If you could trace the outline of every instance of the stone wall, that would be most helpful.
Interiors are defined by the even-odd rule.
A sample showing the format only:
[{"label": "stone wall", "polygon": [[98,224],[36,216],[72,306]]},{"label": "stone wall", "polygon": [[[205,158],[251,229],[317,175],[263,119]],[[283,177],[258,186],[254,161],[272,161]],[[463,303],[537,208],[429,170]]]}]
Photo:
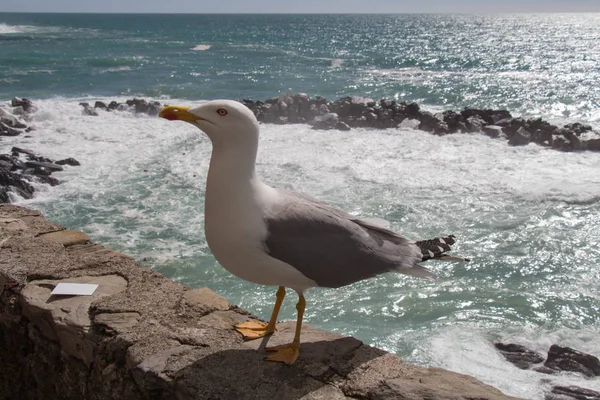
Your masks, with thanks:
[{"label": "stone wall", "polygon": [[[0,399],[273,399],[510,399],[499,391],[471,377],[435,368],[424,368],[403,363],[398,357],[364,344],[356,339],[304,326],[300,359],[291,366],[263,361],[265,344],[275,345],[292,341],[293,322],[280,323],[275,335],[262,341],[244,342],[233,326],[253,316],[206,288],[190,289],[137,264],[132,258],[94,243],[82,232],[67,230],[46,220],[39,212],[11,205],[0,205]],[[93,296],[50,296],[51,289],[60,281],[100,284]]]}]

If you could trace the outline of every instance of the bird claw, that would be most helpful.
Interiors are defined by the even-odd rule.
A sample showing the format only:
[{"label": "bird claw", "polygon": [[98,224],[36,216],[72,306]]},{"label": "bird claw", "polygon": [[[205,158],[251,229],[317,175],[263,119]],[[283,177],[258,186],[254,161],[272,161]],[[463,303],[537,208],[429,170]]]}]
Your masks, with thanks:
[{"label": "bird claw", "polygon": [[260,321],[251,320],[238,325],[234,328],[242,335],[245,340],[252,340],[260,338],[273,333],[276,329],[269,329],[268,324]]},{"label": "bird claw", "polygon": [[266,351],[276,353],[265,357],[268,361],[278,362],[282,362],[289,365],[295,362],[299,355],[299,344],[293,343],[284,345],[276,346],[266,348]]}]

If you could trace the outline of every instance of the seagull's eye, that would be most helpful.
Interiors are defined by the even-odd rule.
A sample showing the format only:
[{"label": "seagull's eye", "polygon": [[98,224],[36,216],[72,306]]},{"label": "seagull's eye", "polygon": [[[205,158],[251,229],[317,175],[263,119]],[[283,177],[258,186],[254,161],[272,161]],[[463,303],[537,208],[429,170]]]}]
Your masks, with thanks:
[{"label": "seagull's eye", "polygon": [[220,108],[215,111],[221,116],[225,116],[229,113],[228,112],[227,110],[223,108]]}]

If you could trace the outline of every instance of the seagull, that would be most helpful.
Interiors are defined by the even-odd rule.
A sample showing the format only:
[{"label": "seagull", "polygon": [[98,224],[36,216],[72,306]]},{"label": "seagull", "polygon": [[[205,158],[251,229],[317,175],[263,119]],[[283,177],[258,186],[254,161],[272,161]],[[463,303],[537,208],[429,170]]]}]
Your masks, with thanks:
[{"label": "seagull", "polygon": [[436,279],[436,274],[418,264],[431,259],[453,261],[470,261],[465,258],[446,255],[455,240],[453,235],[422,241],[413,241],[384,227],[379,220],[361,219],[300,193],[271,187],[262,182],[256,174],[255,167],[259,142],[259,125],[254,113],[240,102],[228,100],[213,100],[194,107],[168,106],[160,110],[159,117],[187,122],[202,130],[212,142],[212,151],[206,185],[205,208],[205,234],[208,245],[217,261],[227,270],[239,278],[261,285],[278,286],[275,305],[269,323],[253,320],[235,326],[247,341],[270,335],[275,331],[278,314],[288,288],[298,293],[296,330],[293,341],[285,345],[265,348],[271,353],[266,360],[293,364],[300,354],[300,335],[306,302],[304,294],[311,287],[337,288],[387,272],[395,272],[427,279]]}]

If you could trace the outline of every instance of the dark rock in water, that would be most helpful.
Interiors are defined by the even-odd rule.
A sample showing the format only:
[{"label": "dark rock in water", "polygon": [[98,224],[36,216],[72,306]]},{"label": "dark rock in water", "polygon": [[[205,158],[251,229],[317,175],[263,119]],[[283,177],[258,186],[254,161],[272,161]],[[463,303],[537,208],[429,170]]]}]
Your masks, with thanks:
[{"label": "dark rock in water", "polygon": [[104,110],[108,110],[108,107],[104,102],[100,101],[96,101],[94,105],[94,108],[98,108]]},{"label": "dark rock in water", "polygon": [[115,101],[111,101],[107,107],[107,108],[109,111],[117,109],[119,105],[120,104]]},{"label": "dark rock in water", "polygon": [[550,393],[546,394],[545,399],[546,400],[600,400],[600,392],[588,389],[581,388],[576,386],[554,386]]},{"label": "dark rock in water", "polygon": [[34,112],[36,109],[33,104],[29,99],[23,98],[14,97],[12,100],[11,105],[13,107],[22,107],[23,110],[27,113]]},{"label": "dark rock in water", "polygon": [[[11,190],[15,192],[20,196],[26,199],[31,199],[34,193],[34,189],[28,182],[23,179],[22,175],[13,172],[7,171],[0,171],[0,190],[5,191]],[[7,200],[9,195],[6,195]]]},{"label": "dark rock in water", "polygon": [[548,352],[548,356],[544,364],[548,368],[561,371],[569,371],[581,373],[589,377],[596,376],[600,376],[600,360],[596,357],[573,349],[568,347],[563,347],[556,345],[552,345]]},{"label": "dark rock in water", "polygon": [[573,147],[573,146],[569,139],[561,135],[553,135],[552,138],[552,148],[563,151],[572,151]]},{"label": "dark rock in water", "polygon": [[516,366],[521,369],[529,369],[532,365],[540,363],[544,361],[544,357],[540,354],[525,347],[524,345],[496,343],[494,345],[507,360]]},{"label": "dark rock in water", "polygon": [[478,115],[474,115],[469,117],[466,119],[466,125],[469,132],[473,133],[477,132],[481,132],[483,131],[483,127],[486,125],[486,121]]},{"label": "dark rock in water", "polygon": [[504,122],[499,120],[498,125],[503,126],[503,130],[509,138],[517,132],[520,128],[524,126],[526,122],[524,119],[520,118],[515,118],[511,120],[510,120],[508,124],[502,125],[500,124]]},{"label": "dark rock in water", "polygon": [[11,152],[14,153],[30,155],[32,156],[35,155],[33,151],[28,149],[21,148],[14,146],[16,147],[12,147]]},{"label": "dark rock in water", "polygon": [[13,163],[5,160],[1,160],[0,158],[0,171],[11,171],[13,167]]},{"label": "dark rock in water", "polygon": [[509,138],[508,143],[509,144],[513,146],[523,146],[529,144],[531,141],[531,135],[525,128],[521,127]]},{"label": "dark rock in water", "polygon": [[82,165],[75,159],[73,158],[68,158],[66,159],[60,160],[55,162],[56,165],[63,165],[78,166]]},{"label": "dark rock in water", "polygon": [[578,135],[579,135],[585,132],[593,130],[592,129],[591,125],[586,125],[576,122],[575,123],[567,124],[563,127],[566,129],[574,132]]},{"label": "dark rock in water", "polygon": [[126,101],[127,106],[132,107],[136,113],[143,113],[148,115],[155,116],[159,113],[162,107],[160,103],[156,101],[152,102],[149,102],[144,99],[140,99],[134,98]]},{"label": "dark rock in water", "polygon": [[83,108],[83,113],[86,115],[94,116],[98,116],[99,115],[95,109],[91,107],[88,103],[79,103]]},{"label": "dark rock in water", "polygon": [[329,113],[315,117],[311,123],[314,129],[322,129],[326,130],[335,128],[339,121],[338,115],[334,113]]},{"label": "dark rock in water", "polygon": [[60,183],[59,180],[51,176],[43,175],[35,175],[34,179],[39,182],[42,183],[48,184],[51,186],[56,186]]},{"label": "dark rock in water", "polygon": [[419,105],[416,103],[411,103],[407,105],[406,104],[405,110],[404,110],[408,118],[415,119],[420,119],[418,118],[421,114]]},{"label": "dark rock in water", "polygon": [[487,125],[482,128],[484,133],[488,136],[492,137],[493,138],[497,138],[503,135],[503,129],[501,126],[495,125]]},{"label": "dark rock in water", "polygon": [[0,122],[0,136],[17,136],[22,132],[9,126],[2,122]]},{"label": "dark rock in water", "polygon": [[27,125],[23,123],[20,119],[13,115],[6,112],[2,113],[0,109],[0,122],[12,128],[19,129],[23,129],[27,128]]},{"label": "dark rock in water", "polygon": [[36,169],[44,168],[45,169],[54,172],[59,171],[63,171],[63,167],[49,162],[32,161],[28,161],[24,164],[28,167],[30,167]]}]

